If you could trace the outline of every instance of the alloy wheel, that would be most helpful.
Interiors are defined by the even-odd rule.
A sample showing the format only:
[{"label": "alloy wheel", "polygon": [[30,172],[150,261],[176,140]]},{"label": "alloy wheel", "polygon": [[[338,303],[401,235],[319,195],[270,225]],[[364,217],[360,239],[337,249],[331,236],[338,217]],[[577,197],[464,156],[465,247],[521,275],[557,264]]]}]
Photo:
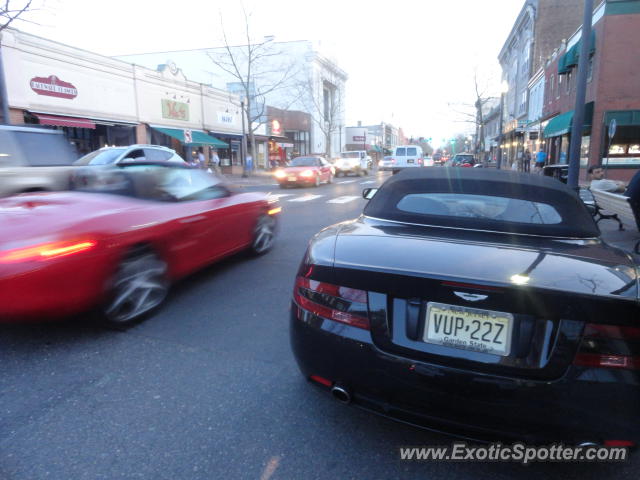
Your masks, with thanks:
[{"label": "alloy wheel", "polygon": [[259,218],[254,231],[254,239],[251,248],[253,252],[259,255],[268,251],[273,245],[275,238],[276,220],[270,216],[264,215]]},{"label": "alloy wheel", "polygon": [[104,311],[106,319],[109,324],[122,326],[132,323],[144,314],[161,304],[167,294],[169,286],[166,277],[167,264],[151,251],[126,258],[118,268],[114,278],[112,290],[112,297]]}]

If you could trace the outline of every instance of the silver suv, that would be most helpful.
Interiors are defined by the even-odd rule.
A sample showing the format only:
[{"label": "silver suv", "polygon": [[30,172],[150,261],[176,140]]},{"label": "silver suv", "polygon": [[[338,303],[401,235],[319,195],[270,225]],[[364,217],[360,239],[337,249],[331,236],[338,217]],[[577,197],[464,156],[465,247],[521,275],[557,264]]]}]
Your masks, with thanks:
[{"label": "silver suv", "polygon": [[0,125],[0,197],[26,192],[67,190],[69,186],[72,164],[78,156],[62,131],[34,127],[5,125]]},{"label": "silver suv", "polygon": [[187,163],[173,150],[166,147],[154,145],[137,144],[125,147],[105,147],[87,154],[73,163],[77,166],[116,165],[116,164],[134,162],[170,162]]}]

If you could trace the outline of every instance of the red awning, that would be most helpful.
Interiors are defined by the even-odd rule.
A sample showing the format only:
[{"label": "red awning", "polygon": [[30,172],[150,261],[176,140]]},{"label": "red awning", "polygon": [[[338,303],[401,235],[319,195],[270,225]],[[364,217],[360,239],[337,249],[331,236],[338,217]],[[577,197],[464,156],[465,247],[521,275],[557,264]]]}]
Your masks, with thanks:
[{"label": "red awning", "polygon": [[68,127],[72,127],[93,129],[97,128],[94,122],[88,119],[72,117],[68,117],[51,115],[34,113],[34,114],[38,119],[40,124],[46,125],[50,125]]}]

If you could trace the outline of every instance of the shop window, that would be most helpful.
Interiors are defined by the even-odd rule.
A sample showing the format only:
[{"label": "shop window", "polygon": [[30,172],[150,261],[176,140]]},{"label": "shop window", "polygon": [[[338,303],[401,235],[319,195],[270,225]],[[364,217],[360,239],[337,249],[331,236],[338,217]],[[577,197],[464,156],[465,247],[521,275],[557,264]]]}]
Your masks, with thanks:
[{"label": "shop window", "polygon": [[[610,145],[608,150],[608,154],[603,159],[603,163],[607,163],[610,165],[640,165],[640,125],[630,126],[618,126],[616,134],[611,143],[607,134],[605,136],[606,145]],[[607,151],[605,146],[604,152]]]}]

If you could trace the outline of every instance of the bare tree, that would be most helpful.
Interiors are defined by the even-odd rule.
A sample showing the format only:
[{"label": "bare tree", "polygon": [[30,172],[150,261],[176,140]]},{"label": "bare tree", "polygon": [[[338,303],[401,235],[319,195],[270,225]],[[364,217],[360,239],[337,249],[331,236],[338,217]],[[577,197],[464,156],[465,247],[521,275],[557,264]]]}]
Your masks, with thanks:
[{"label": "bare tree", "polygon": [[[334,134],[342,128],[341,121],[343,117],[343,101],[341,84],[343,80],[343,74],[332,65],[326,63],[324,73],[315,77],[312,71],[308,72],[306,80],[297,84],[296,89],[299,100],[310,114],[313,122],[324,135],[325,155],[330,156],[332,151]],[[343,148],[339,144],[338,149]]]},{"label": "bare tree", "polygon": [[[296,65],[285,57],[282,52],[273,44],[273,37],[266,37],[259,41],[254,40],[251,34],[250,15],[246,11],[243,5],[242,10],[244,22],[244,34],[246,45],[232,46],[229,41],[221,13],[220,21],[223,43],[223,47],[209,51],[208,55],[212,63],[234,80],[237,85],[244,107],[244,115],[248,122],[248,132],[251,153],[255,161],[256,155],[255,131],[260,127],[266,110],[266,96],[274,92],[287,87],[296,74]],[[243,165],[247,164],[243,158]]]},{"label": "bare tree", "polygon": [[33,0],[26,0],[22,2],[13,2],[10,0],[4,0],[4,2],[0,3],[0,32],[11,25],[16,20],[17,20],[32,8]]},{"label": "bare tree", "polygon": [[496,97],[488,95],[489,87],[488,88],[489,81],[481,82],[479,78],[477,67],[474,71],[473,81],[474,103],[469,103],[449,104],[450,108],[461,117],[461,122],[474,124],[476,140],[474,147],[474,153],[478,153],[484,151],[485,147],[484,143],[485,137],[484,130],[485,126],[485,122],[484,118],[488,107],[498,99]]}]

